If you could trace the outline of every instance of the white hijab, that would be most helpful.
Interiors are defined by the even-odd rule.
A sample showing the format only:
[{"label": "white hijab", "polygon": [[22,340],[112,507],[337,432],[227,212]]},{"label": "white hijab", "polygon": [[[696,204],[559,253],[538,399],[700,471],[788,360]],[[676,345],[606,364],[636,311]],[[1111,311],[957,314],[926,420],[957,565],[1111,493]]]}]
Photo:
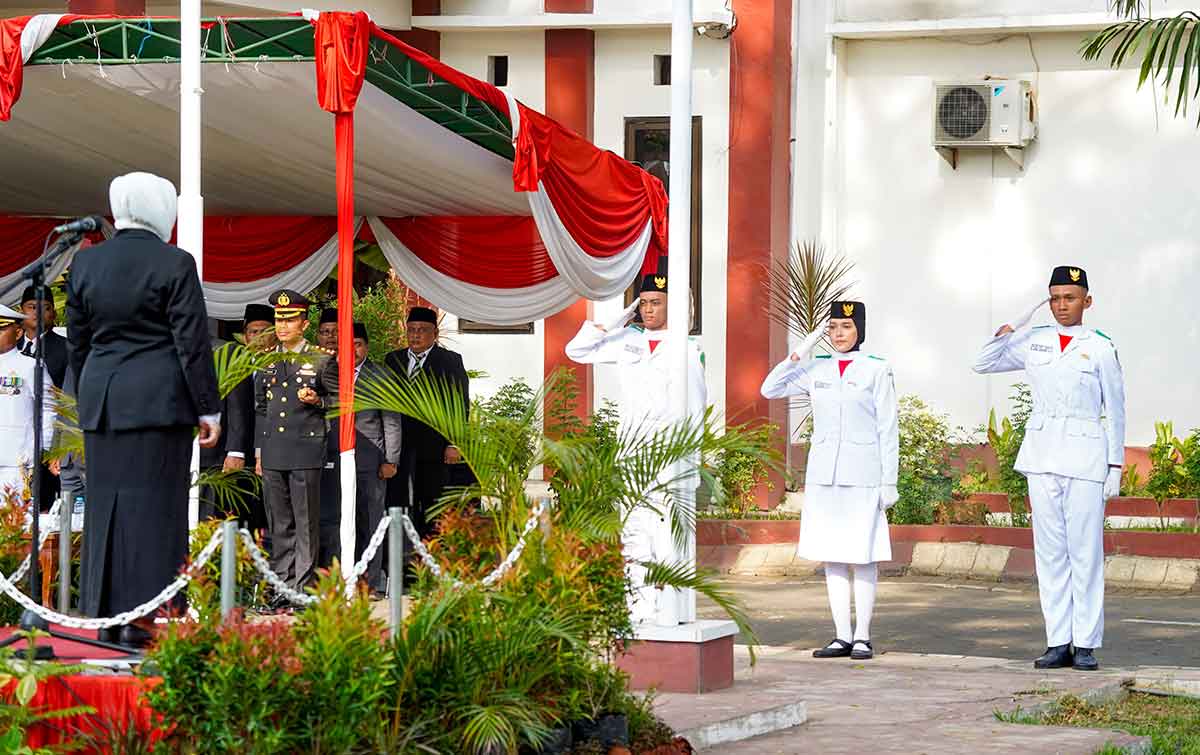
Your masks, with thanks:
[{"label": "white hijab", "polygon": [[168,242],[177,217],[177,193],[173,184],[167,179],[145,172],[135,172],[113,178],[109,191],[110,204],[116,230],[141,229],[153,232],[164,242]]}]

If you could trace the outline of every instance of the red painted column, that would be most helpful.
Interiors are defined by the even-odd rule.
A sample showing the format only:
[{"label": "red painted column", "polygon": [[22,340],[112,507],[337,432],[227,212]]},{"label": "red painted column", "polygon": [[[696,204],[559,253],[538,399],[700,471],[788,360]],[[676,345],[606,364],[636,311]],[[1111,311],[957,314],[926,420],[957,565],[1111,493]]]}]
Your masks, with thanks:
[{"label": "red painted column", "polygon": [[[545,31],[545,71],[546,115],[591,140],[594,103],[594,32],[589,29],[557,29]],[[565,355],[565,345],[577,332],[583,321],[591,317],[591,302],[581,299],[563,311],[546,319],[544,325],[544,373],[547,377],[561,367],[573,368],[578,398],[574,413],[585,420],[592,411],[593,374],[592,367],[573,363]],[[591,12],[591,0],[546,0],[546,12]]]},{"label": "red painted column", "polygon": [[67,12],[71,14],[97,15],[144,16],[146,11],[145,0],[68,0],[67,7]]},{"label": "red painted column", "polygon": [[[739,26],[730,39],[730,121],[726,366],[726,396],[728,423],[771,422],[780,428],[776,444],[781,453],[786,450],[788,413],[786,400],[767,401],[758,392],[767,371],[786,356],[787,342],[785,328],[768,320],[762,313],[767,264],[787,258],[789,244],[791,60],[791,0],[733,0]],[[774,473],[771,492],[761,485],[755,496],[760,509],[774,504],[783,494],[783,477]]]},{"label": "red painted column", "polygon": [[[395,32],[395,36],[404,42],[440,60],[440,32],[427,29],[413,28],[406,31]],[[412,16],[441,15],[441,0],[412,0]]]}]

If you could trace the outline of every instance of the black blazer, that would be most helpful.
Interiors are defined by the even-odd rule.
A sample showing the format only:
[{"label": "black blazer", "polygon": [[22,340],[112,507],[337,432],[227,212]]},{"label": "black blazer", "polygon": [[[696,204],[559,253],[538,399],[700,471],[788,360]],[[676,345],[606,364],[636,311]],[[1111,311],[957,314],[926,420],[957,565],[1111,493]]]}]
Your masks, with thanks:
[{"label": "black blazer", "polygon": [[172,245],[166,244],[150,231],[128,228],[102,244],[77,253],[67,285],[68,343],[70,364],[77,374],[80,426],[84,430],[124,430],[197,424],[198,416],[221,412],[203,294],[192,256]]},{"label": "black blazer", "polygon": [[[46,373],[55,386],[63,390],[69,361],[67,339],[50,330],[47,324],[47,329],[43,334],[42,340],[45,345],[45,351],[43,356]],[[17,345],[18,350],[24,353],[28,339],[23,334]]]},{"label": "black blazer", "polygon": [[[402,455],[420,462],[443,462],[445,449],[449,444],[448,440],[427,425],[405,414],[402,419],[403,446]],[[421,372],[416,374],[448,381],[456,386],[468,411],[470,406],[468,377],[460,354],[435,345],[426,358]],[[393,371],[399,380],[408,380],[409,353],[407,349],[392,351],[385,358],[385,365]]]},{"label": "black blazer", "polygon": [[253,466],[255,455],[255,428],[254,383],[252,375],[240,383],[221,401],[221,422],[222,432],[217,446],[210,449],[200,448],[200,462],[202,467],[211,468],[222,466],[225,458],[229,452],[241,452],[249,464]]}]

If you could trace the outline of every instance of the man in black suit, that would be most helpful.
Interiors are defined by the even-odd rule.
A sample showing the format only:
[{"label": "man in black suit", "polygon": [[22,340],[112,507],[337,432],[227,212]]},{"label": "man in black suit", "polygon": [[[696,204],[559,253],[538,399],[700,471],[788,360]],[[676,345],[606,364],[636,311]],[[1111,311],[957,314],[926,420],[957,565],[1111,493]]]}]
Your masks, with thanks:
[{"label": "man in black suit", "polygon": [[[252,377],[247,377],[222,400],[222,435],[216,447],[200,451],[200,468],[207,472],[236,472],[244,469],[247,455],[253,456],[256,447],[255,428],[254,385]],[[220,510],[212,490],[205,486],[200,492],[200,520],[236,515],[251,531],[266,528],[266,519],[261,498],[247,491],[235,511]],[[245,345],[253,349],[273,326],[274,314],[272,308],[264,304],[250,304],[245,308],[242,324],[242,334]]]},{"label": "man in black suit", "polygon": [[[56,323],[56,310],[50,287],[45,286],[45,297],[42,302],[43,316],[43,334],[45,375],[49,377],[54,386],[61,390],[65,389],[68,366],[67,343],[65,338],[52,331]],[[37,337],[37,307],[35,287],[31,285],[25,288],[22,294],[20,309],[25,316],[22,334],[16,347],[21,353],[35,359],[38,350]],[[44,463],[39,466],[41,479],[43,510],[49,509],[53,501],[60,493],[60,481],[49,465]]]},{"label": "man in black suit", "polygon": [[[213,447],[220,437],[220,405],[202,289],[192,255],[167,243],[176,219],[177,192],[168,180],[146,173],[133,173],[113,179],[109,194],[117,233],[111,240],[77,254],[67,288],[69,363],[78,376],[78,406],[88,468],[88,499],[86,508],[81,579],[81,609],[88,616],[111,616],[135,607],[155,596],[176,576],[188,556],[187,519],[193,432],[198,424],[200,446]],[[149,641],[152,617],[121,628],[119,641],[136,647]]]},{"label": "man in black suit", "polygon": [[[385,513],[388,481],[396,477],[401,458],[403,425],[402,415],[376,409],[355,412],[356,523],[355,560],[360,558]],[[368,358],[369,336],[364,323],[354,323],[355,384],[361,380],[387,380],[387,371]],[[366,575],[368,588],[375,597],[382,597],[387,587],[383,567],[384,548],[380,547],[370,563]],[[331,394],[336,395],[338,387],[338,367],[336,359],[330,359],[326,370],[327,382]]]},{"label": "man in black suit", "polygon": [[286,359],[275,363],[258,373],[255,380],[255,406],[258,419],[257,470],[262,476],[272,542],[271,555],[272,569],[294,589],[301,590],[314,580],[319,544],[320,482],[326,454],[326,389],[322,379],[327,356],[303,338],[308,325],[308,299],[298,292],[285,289],[272,294],[269,301],[274,310],[277,351],[290,353]]},{"label": "man in black suit", "polygon": [[[405,415],[402,420],[403,444],[399,474],[389,482],[388,498],[395,505],[409,505],[409,515],[422,538],[428,537],[435,530],[427,511],[441,496],[449,475],[449,467],[462,461],[459,450],[435,430],[422,422]],[[468,379],[461,355],[435,344],[439,335],[436,312],[426,307],[413,307],[409,312],[406,328],[408,348],[391,352],[385,358],[385,363],[400,380],[427,379],[440,380],[452,386],[460,396],[465,408],[469,412],[469,396]],[[410,485],[412,491],[411,504],[409,496]]]},{"label": "man in black suit", "polygon": [[[340,478],[338,424],[337,420],[326,420],[326,456],[321,478],[318,568],[329,568],[334,559],[340,556],[341,483]],[[324,308],[321,313],[316,334],[317,346],[330,355],[336,355],[338,346],[337,308]]]}]

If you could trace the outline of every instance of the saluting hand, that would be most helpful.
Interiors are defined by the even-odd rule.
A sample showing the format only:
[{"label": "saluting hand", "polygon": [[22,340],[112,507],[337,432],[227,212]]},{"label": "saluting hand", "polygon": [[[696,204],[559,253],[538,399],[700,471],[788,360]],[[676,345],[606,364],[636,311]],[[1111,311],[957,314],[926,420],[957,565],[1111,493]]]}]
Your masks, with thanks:
[{"label": "saluting hand", "polygon": [[996,333],[996,338],[1019,330],[1027,324],[1033,317],[1039,309],[1050,301],[1049,297],[1046,297],[1020,316],[1001,327]]},{"label": "saluting hand", "polygon": [[630,305],[627,307],[613,319],[603,324],[598,324],[599,329],[605,332],[620,329],[631,321],[640,305],[640,297],[635,297]]}]

